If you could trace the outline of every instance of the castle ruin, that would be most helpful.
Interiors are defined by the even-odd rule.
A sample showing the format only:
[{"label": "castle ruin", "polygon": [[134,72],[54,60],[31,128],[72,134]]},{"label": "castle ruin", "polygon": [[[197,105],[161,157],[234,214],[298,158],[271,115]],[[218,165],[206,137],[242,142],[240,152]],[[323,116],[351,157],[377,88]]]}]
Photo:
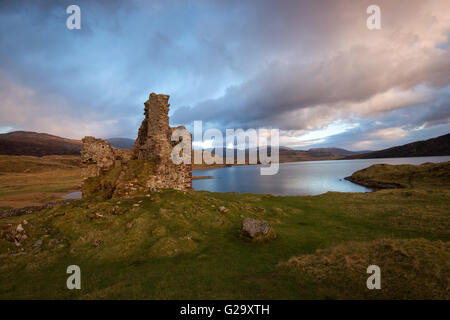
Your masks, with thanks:
[{"label": "castle ruin", "polygon": [[[172,149],[180,141],[171,141],[172,132],[177,129],[183,129],[187,131],[184,127],[170,128],[169,123],[169,95],[151,93],[145,104],[144,118],[138,132],[138,136],[134,145],[134,149],[115,149],[106,141],[92,137],[86,137],[82,139],[83,144],[81,152],[82,174],[84,180],[82,189],[83,197],[101,195],[105,198],[128,196],[140,194],[156,189],[165,189],[188,190],[192,188],[192,169],[191,164],[175,164],[172,160]],[[190,133],[188,133],[189,139],[191,139]]]}]

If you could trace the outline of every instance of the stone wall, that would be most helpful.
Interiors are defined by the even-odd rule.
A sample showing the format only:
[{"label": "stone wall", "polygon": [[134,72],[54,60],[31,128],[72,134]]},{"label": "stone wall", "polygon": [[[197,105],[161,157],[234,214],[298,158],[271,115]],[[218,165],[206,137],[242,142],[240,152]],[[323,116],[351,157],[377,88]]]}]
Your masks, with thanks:
[{"label": "stone wall", "polygon": [[[183,164],[177,165],[172,162],[172,148],[177,142],[171,141],[172,131],[176,129],[170,127],[168,114],[169,110],[169,95],[150,93],[149,100],[145,102],[144,119],[139,129],[137,138],[133,150],[123,150],[114,148],[106,141],[92,137],[82,138],[83,145],[81,153],[82,175],[85,180],[83,190],[83,196],[87,196],[87,189],[91,194],[95,189],[101,194],[100,188],[105,185],[109,188],[107,194],[114,196],[126,196],[146,192],[150,190],[165,188],[181,190],[187,190],[192,188],[192,168],[190,164]],[[111,174],[112,170],[120,166],[120,174]],[[145,171],[144,177],[141,173],[143,167],[152,169]],[[107,183],[100,181],[103,177],[108,179]],[[116,177],[114,181],[110,181],[112,176]]]},{"label": "stone wall", "polygon": [[89,136],[82,139],[83,146],[81,152],[82,176],[84,179],[98,176],[105,172],[110,170],[117,166],[126,164],[130,160],[132,159],[134,155],[133,150],[127,150],[117,149],[110,146],[109,142]]}]

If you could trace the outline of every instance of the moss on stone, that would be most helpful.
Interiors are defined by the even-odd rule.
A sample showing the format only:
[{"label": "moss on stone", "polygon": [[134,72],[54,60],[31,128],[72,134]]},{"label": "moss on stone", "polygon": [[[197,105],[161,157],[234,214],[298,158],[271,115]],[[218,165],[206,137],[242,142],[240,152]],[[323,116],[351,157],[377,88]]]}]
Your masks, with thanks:
[{"label": "moss on stone", "polygon": [[83,185],[83,197],[92,198],[99,200],[105,200],[126,195],[127,193],[131,195],[141,194],[146,191],[146,183],[150,176],[154,174],[154,164],[152,161],[140,160],[130,160],[126,166],[119,166],[103,173],[99,176],[86,179]]},{"label": "moss on stone", "polygon": [[125,171],[125,179],[128,180],[132,180],[132,179],[136,180],[139,185],[145,186],[147,181],[150,176],[155,174],[155,164],[153,161],[143,160],[139,160],[134,160],[128,161],[127,168]]},{"label": "moss on stone", "polygon": [[96,177],[92,177],[85,180],[82,189],[83,197],[90,198],[94,198],[98,200],[104,200],[112,198],[112,197],[117,186],[117,181],[121,172],[122,168],[121,166],[118,166]]}]

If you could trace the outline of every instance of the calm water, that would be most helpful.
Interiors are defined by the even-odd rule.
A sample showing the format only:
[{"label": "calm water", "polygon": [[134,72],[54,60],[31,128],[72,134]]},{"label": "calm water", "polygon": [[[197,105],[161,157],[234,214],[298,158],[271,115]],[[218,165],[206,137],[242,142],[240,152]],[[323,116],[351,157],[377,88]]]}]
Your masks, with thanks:
[{"label": "calm water", "polygon": [[216,192],[263,193],[268,193],[276,195],[317,195],[328,191],[349,192],[367,192],[372,190],[344,180],[345,177],[349,176],[356,171],[368,167],[373,164],[421,164],[427,162],[441,162],[450,161],[450,156],[445,156],[441,157],[423,157],[345,160],[311,161],[305,162],[285,163],[281,163],[278,174],[271,176],[261,176],[259,166],[255,165],[230,167],[206,170],[193,170],[193,176],[213,176],[215,179],[193,180],[193,187],[197,190],[204,190]]},{"label": "calm water", "polygon": [[82,193],[79,191],[74,191],[76,192],[71,192],[66,194],[62,196],[62,198],[67,199],[81,199],[82,197]]}]

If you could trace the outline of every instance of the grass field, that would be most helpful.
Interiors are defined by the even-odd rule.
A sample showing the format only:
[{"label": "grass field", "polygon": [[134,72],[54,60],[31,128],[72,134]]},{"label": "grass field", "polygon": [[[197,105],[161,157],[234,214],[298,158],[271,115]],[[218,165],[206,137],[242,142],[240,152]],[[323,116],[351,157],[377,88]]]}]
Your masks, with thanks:
[{"label": "grass field", "polygon": [[[448,175],[450,163],[436,165],[423,179],[416,175],[415,182],[402,189],[391,189],[368,193],[329,193],[317,196],[281,197],[266,195],[202,192],[198,191],[184,192],[167,190],[136,198],[104,201],[82,200],[30,215],[0,219],[0,227],[3,237],[0,241],[0,298],[98,299],[349,299],[408,298],[417,299],[450,299],[450,221]],[[261,243],[252,242],[240,234],[240,226],[245,216],[269,221],[277,235],[277,239]],[[400,183],[414,171],[421,172],[425,167],[408,167],[399,171],[398,166],[374,167],[359,175],[359,179],[383,179],[397,174],[395,181]],[[366,267],[372,263],[381,267],[382,290],[368,290],[366,286]],[[81,267],[82,290],[66,289],[66,267],[74,264]],[[9,230],[15,229],[20,222],[28,237],[18,247],[5,236]],[[219,206],[227,207],[227,212],[220,212]]]},{"label": "grass field", "polygon": [[72,190],[78,189],[81,183],[80,157],[76,156],[48,156],[42,157],[20,156],[10,156],[0,155],[0,209],[13,208],[43,204],[58,199],[64,194]]}]

